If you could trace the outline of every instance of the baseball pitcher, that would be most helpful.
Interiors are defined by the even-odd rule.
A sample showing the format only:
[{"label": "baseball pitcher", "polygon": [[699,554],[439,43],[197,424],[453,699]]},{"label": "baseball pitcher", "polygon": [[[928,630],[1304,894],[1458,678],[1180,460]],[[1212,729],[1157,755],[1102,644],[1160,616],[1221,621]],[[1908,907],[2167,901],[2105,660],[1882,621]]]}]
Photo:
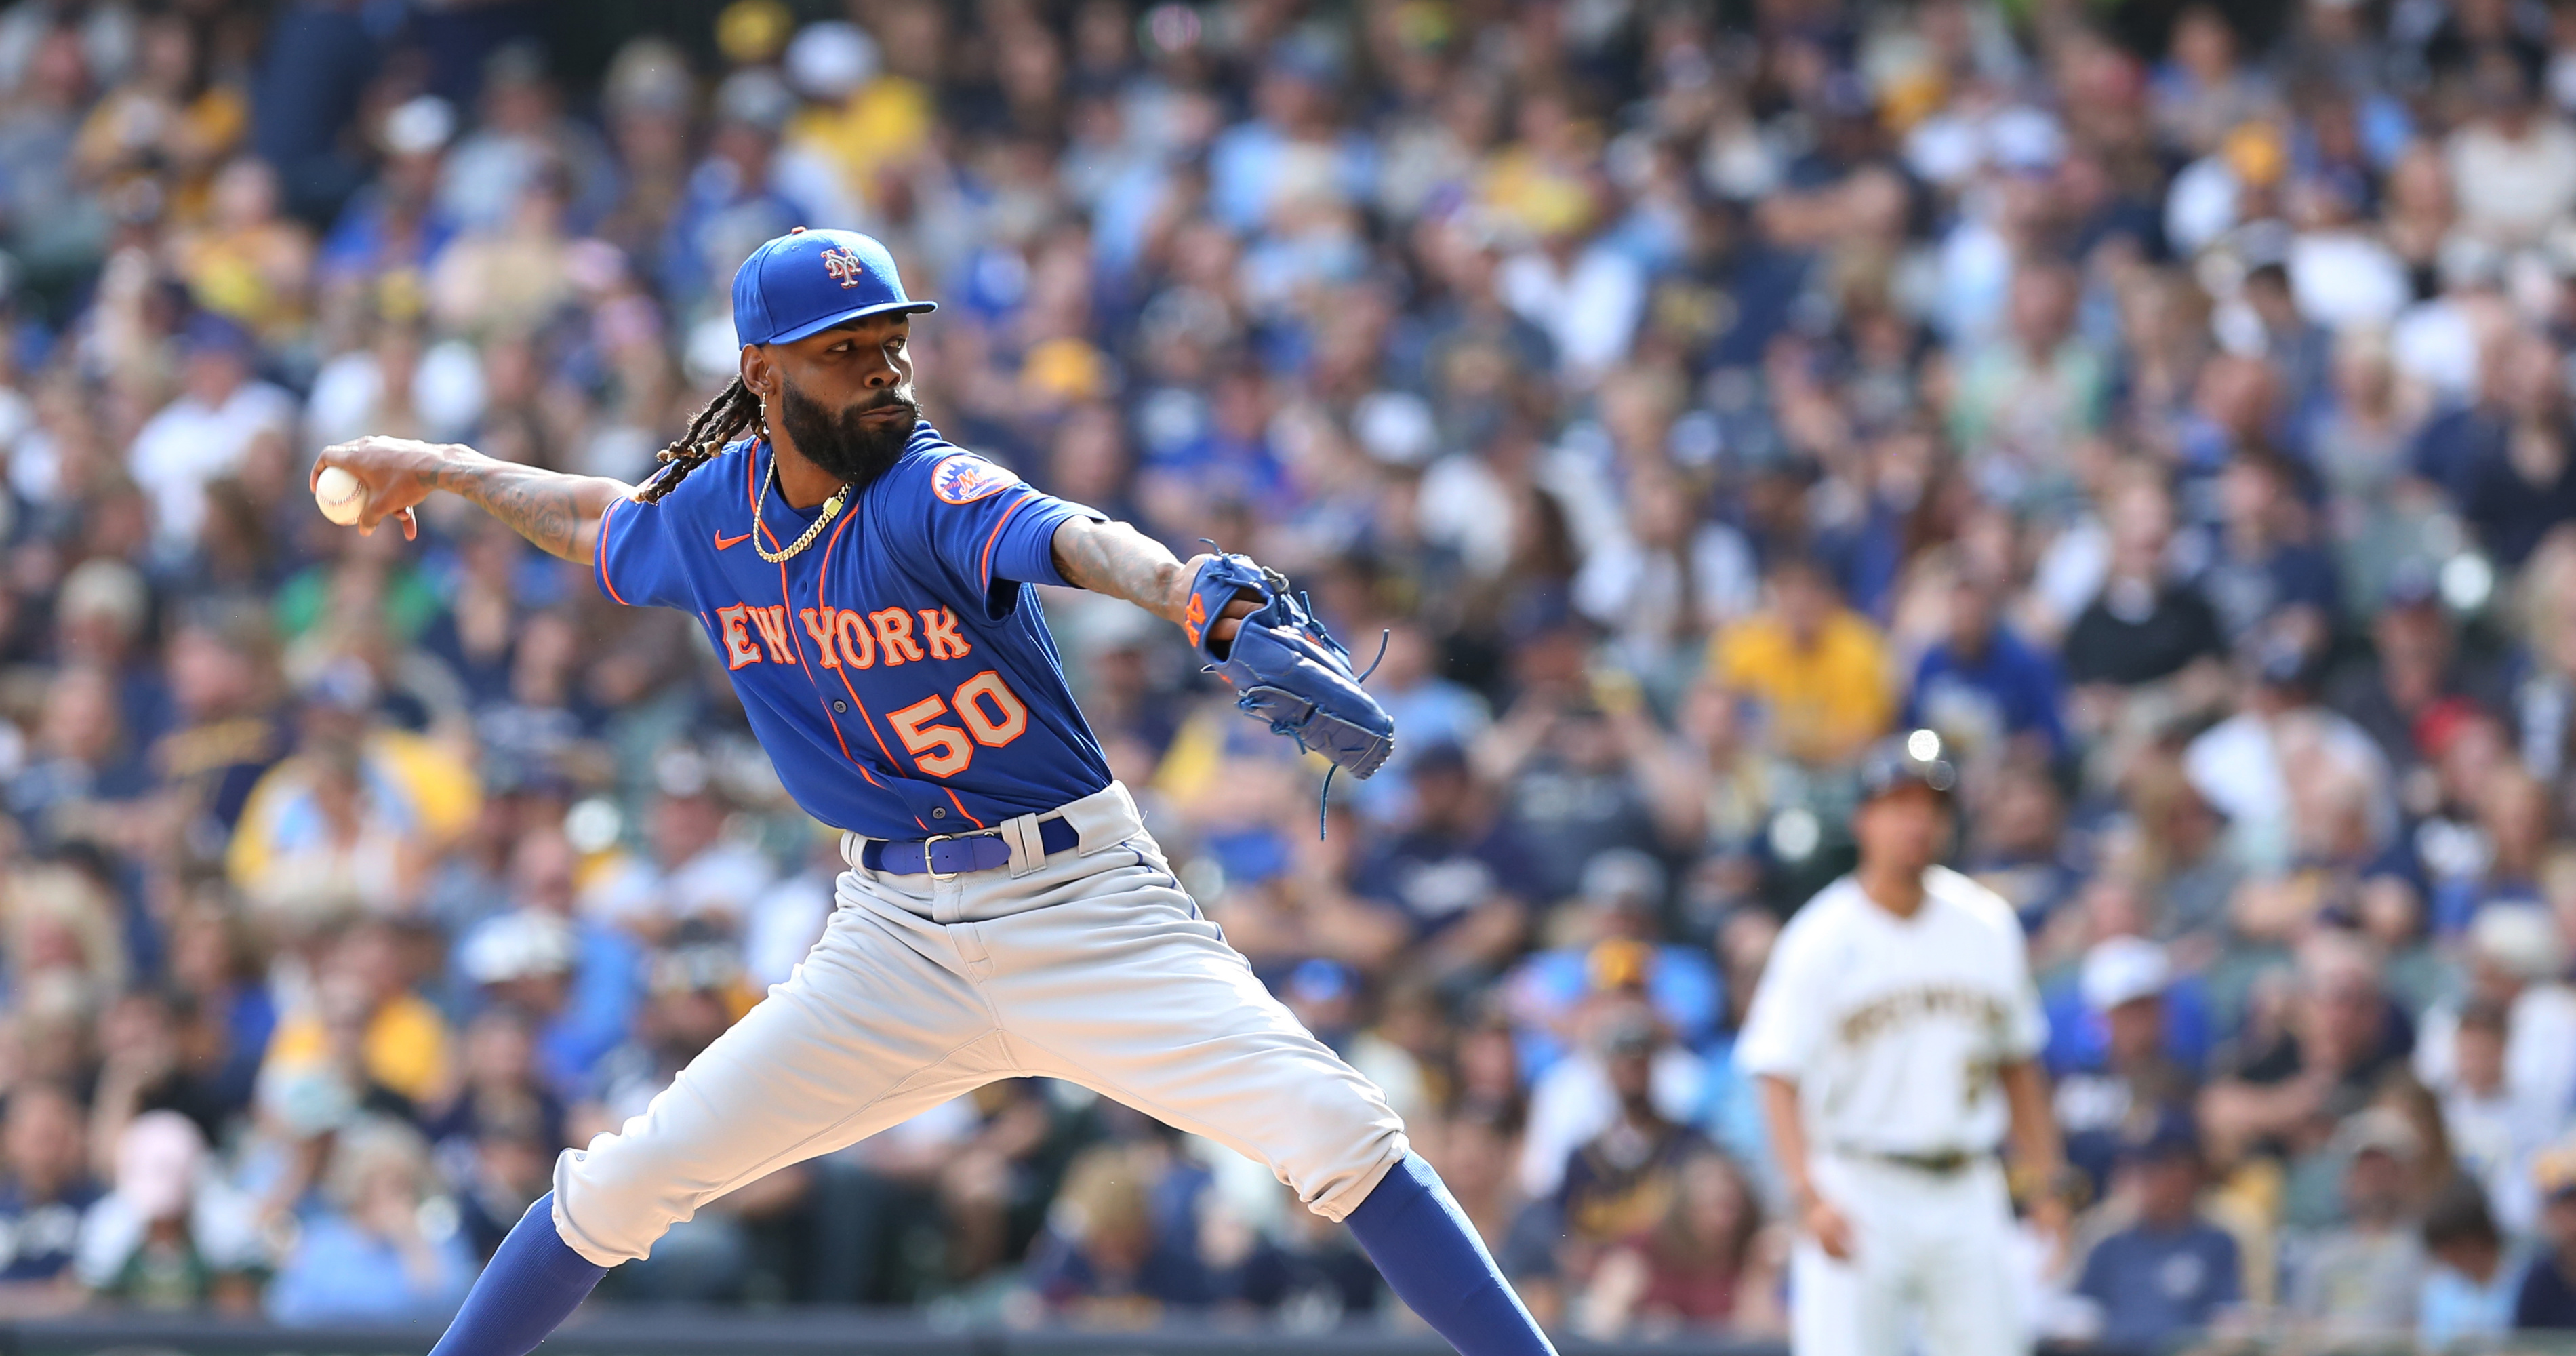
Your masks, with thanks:
[{"label": "baseball pitcher", "polygon": [[1136,530],[1034,489],[1000,466],[952,446],[918,416],[908,325],[934,303],[909,299],[883,245],[854,232],[798,229],[755,250],[732,285],[740,374],[698,415],[641,487],[500,462],[465,448],[370,436],[325,450],[316,469],[343,467],[363,483],[362,531],[394,520],[411,536],[413,507],[435,489],[466,496],[543,549],[584,566],[612,601],[685,610],[703,625],[785,787],[808,814],[845,832],[837,911],[803,964],[622,1128],[560,1155],[552,1188],[507,1236],[434,1356],[521,1356],[567,1315],[611,1266],[644,1256],[666,1229],[717,1197],[788,1164],[840,1148],[995,1079],[1038,1075],[1073,1081],[1266,1163],[1315,1213],[1347,1223],[1401,1298],[1468,1356],[1525,1356],[1552,1351],[1379,1091],[1300,1026],[1186,895],[1071,698],[1031,583],[1081,587],[1124,599],[1177,623],[1251,713],[1358,777],[1372,773],[1392,749],[1393,726],[1282,579],[1235,555],[1181,560]]}]

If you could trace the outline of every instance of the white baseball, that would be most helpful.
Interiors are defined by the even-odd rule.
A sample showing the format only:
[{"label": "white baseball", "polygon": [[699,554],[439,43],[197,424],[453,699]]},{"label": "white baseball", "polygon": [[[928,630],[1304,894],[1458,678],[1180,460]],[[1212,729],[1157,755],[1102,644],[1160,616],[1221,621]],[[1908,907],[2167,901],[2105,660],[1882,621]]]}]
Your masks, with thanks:
[{"label": "white baseball", "polygon": [[367,502],[366,490],[363,482],[351,472],[342,467],[332,466],[322,469],[314,483],[314,493],[317,504],[326,518],[338,525],[354,525],[359,522]]}]

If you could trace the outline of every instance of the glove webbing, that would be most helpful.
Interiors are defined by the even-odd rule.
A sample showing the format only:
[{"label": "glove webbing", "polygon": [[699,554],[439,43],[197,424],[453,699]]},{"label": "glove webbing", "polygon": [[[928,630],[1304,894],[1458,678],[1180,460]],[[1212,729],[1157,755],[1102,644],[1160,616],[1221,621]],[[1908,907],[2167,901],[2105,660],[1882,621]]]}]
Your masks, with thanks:
[{"label": "glove webbing", "polygon": [[[1319,794],[1319,842],[1328,836],[1329,789],[1333,779],[1339,768],[1338,763],[1328,763],[1328,769]],[[1382,628],[1380,649],[1369,667],[1355,677],[1355,682],[1364,683],[1382,661],[1391,632]],[[1300,734],[1293,731],[1283,731],[1295,739],[1302,752],[1309,752]],[[1274,733],[1283,733],[1274,722]],[[1319,621],[1316,626],[1321,630]]]},{"label": "glove webbing", "polygon": [[[1308,592],[1299,589],[1293,596],[1292,621],[1347,662],[1351,655],[1314,612]],[[1330,763],[1319,794],[1319,842],[1328,837],[1329,790],[1340,765]],[[1290,599],[1290,580],[1275,568],[1255,562],[1274,597],[1284,600]],[[1312,753],[1298,728],[1273,718],[1269,723],[1272,734],[1290,737],[1303,753]],[[1367,669],[1357,674],[1353,682],[1363,684],[1382,662],[1392,632],[1382,628],[1380,649]],[[1238,709],[1248,711],[1253,701],[1248,693],[1237,698]],[[1200,538],[1201,543],[1222,555],[1224,549],[1212,539]],[[1215,672],[1216,665],[1203,666],[1201,672]]]}]

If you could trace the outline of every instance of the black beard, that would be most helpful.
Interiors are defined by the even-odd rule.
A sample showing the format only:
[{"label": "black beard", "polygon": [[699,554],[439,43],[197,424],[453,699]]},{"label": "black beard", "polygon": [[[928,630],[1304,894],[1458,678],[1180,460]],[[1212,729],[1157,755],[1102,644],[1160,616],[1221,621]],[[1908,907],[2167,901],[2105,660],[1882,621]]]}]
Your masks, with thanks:
[{"label": "black beard", "polygon": [[[784,431],[798,452],[814,465],[854,488],[863,488],[892,466],[904,454],[918,421],[917,406],[892,392],[832,412],[806,396],[791,383],[782,383],[778,415]],[[861,416],[885,408],[901,409],[903,416],[891,422],[869,422]]]}]

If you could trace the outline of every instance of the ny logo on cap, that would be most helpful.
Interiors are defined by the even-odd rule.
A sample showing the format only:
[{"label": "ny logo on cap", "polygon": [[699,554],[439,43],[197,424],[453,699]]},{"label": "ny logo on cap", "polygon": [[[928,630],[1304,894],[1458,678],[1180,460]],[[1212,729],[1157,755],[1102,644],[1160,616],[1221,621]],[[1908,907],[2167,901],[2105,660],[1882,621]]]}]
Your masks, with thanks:
[{"label": "ny logo on cap", "polygon": [[858,281],[866,272],[864,264],[847,248],[825,250],[820,257],[827,274],[839,282],[842,287],[851,288],[858,285]]}]

